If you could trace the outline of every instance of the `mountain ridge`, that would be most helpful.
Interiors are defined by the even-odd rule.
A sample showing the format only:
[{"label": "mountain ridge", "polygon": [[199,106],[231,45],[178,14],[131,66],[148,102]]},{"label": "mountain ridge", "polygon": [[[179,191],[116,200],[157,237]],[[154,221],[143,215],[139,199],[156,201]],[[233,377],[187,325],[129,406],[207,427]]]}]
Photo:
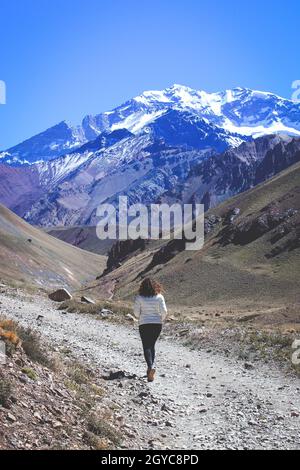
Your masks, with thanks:
[{"label": "mountain ridge", "polygon": [[[176,202],[187,203],[195,202],[204,203],[206,210],[237,194],[257,185],[300,160],[300,139],[286,136],[268,136],[242,143],[239,147],[231,148],[220,154],[208,149],[199,149],[179,147],[167,145],[163,139],[157,141],[149,133],[123,139],[109,147],[98,151],[59,158],[66,161],[66,172],[62,171],[62,163],[56,160],[39,164],[40,173],[33,165],[23,174],[24,169],[9,169],[9,176],[13,170],[20,176],[25,178],[18,198],[17,193],[18,188],[14,189],[14,201],[11,208],[16,211],[30,223],[44,227],[59,226],[97,225],[96,208],[102,203],[117,204],[119,195],[127,195],[129,204],[140,203],[149,204],[160,201],[170,203]],[[34,182],[31,192],[27,190],[27,196],[24,200],[22,187],[29,181],[30,171]],[[8,202],[11,192],[5,194],[5,185],[0,192],[0,201],[4,196]],[[68,171],[70,164],[69,159],[72,159],[72,170]]]},{"label": "mountain ridge", "polygon": [[[141,202],[147,204],[163,200],[167,202],[201,202],[208,209],[272,176],[294,162],[286,143],[293,141],[295,158],[298,154],[298,135],[300,139],[300,105],[270,93],[241,88],[211,94],[178,85],[159,91],[146,91],[111,111],[94,116],[91,120],[85,117],[81,127],[73,128],[63,121],[57,125],[15,147],[11,153],[7,152],[0,154],[0,177],[3,183],[0,193],[0,200],[19,215],[32,224],[45,227],[97,225],[96,209],[102,203],[117,204],[119,195],[128,195],[129,204]],[[278,144],[278,155],[272,154],[273,143]],[[9,159],[19,164],[8,165]],[[275,129],[275,134],[267,134]],[[265,160],[267,151],[271,152]]]},{"label": "mountain ridge", "polygon": [[48,160],[65,154],[96,138],[104,131],[113,131],[121,128],[125,128],[136,135],[145,127],[164,114],[171,108],[183,111],[189,111],[205,119],[212,125],[216,125],[233,134],[239,134],[242,138],[246,136],[258,136],[281,132],[300,136],[300,104],[271,93],[237,87],[233,89],[215,93],[208,93],[190,88],[183,85],[174,85],[163,90],[146,91],[110,111],[94,115],[86,115],[80,125],[74,127],[63,121],[36,135],[0,153],[0,161],[13,165],[30,164],[42,160]]}]

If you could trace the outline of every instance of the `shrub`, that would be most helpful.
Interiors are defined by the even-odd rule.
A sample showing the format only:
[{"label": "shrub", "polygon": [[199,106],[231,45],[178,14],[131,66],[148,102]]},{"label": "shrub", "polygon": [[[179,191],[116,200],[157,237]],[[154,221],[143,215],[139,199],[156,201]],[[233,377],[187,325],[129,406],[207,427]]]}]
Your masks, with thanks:
[{"label": "shrub", "polygon": [[5,319],[4,318],[0,318],[0,340],[4,341],[6,345],[6,353],[8,356],[12,356],[15,351],[15,350],[20,343],[21,341],[16,332],[16,324],[14,321]]},{"label": "shrub", "polygon": [[0,320],[0,339],[2,339],[10,343],[14,346],[18,346],[20,342],[20,338],[18,336],[16,332],[17,327],[15,322],[11,320],[2,318]]},{"label": "shrub", "polygon": [[49,356],[49,352],[45,350],[45,345],[42,345],[41,339],[39,335],[35,332],[29,328],[23,328],[22,326],[18,326],[17,329],[19,336],[22,341],[22,346],[26,354],[32,361],[37,362],[48,367],[52,367],[53,363],[53,359]]},{"label": "shrub", "polygon": [[31,380],[37,380],[37,376],[36,372],[33,369],[26,367],[22,369],[22,372],[28,376]]},{"label": "shrub", "polygon": [[84,441],[91,447],[95,450],[109,450],[109,443],[106,438],[101,438],[97,436],[93,433],[87,430],[84,434]]},{"label": "shrub", "polygon": [[116,445],[120,445],[122,440],[122,436],[120,432],[109,423],[105,419],[105,418],[94,413],[90,415],[87,425],[88,427],[88,431],[101,438],[107,439]]},{"label": "shrub", "polygon": [[16,324],[13,320],[7,319],[1,319],[0,322],[0,328],[4,329],[5,330],[12,331],[16,331]]},{"label": "shrub", "polygon": [[80,385],[83,384],[87,384],[89,381],[90,372],[83,366],[80,364],[76,362],[69,366],[68,371],[69,372],[67,372],[70,379],[74,382]]},{"label": "shrub", "polygon": [[0,328],[0,338],[9,342],[13,345],[16,346],[20,343],[20,339],[16,334],[15,332],[11,331],[6,331]]}]

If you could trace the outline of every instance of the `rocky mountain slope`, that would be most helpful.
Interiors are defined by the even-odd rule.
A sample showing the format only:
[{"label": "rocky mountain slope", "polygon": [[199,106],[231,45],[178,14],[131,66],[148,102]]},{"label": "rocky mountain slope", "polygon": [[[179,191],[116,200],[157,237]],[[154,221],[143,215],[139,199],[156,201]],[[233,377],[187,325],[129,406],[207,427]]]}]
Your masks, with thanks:
[{"label": "rocky mountain slope", "polygon": [[33,166],[24,168],[17,167],[13,167],[0,163],[0,179],[1,183],[0,188],[0,202],[4,205],[20,215],[22,215],[31,208],[32,204],[43,194],[43,187],[40,183],[40,175],[36,167]]},{"label": "rocky mountain slope", "polygon": [[[207,208],[215,206],[220,202],[263,181],[296,161],[299,156],[299,139],[280,135],[262,137],[242,144],[218,155],[211,147],[214,138],[214,149],[221,149],[228,146],[228,141],[234,136],[223,132],[218,133],[215,127],[207,142],[204,129],[208,127],[202,120],[187,113],[171,111],[148,126],[148,131],[136,137],[125,130],[114,131],[108,134],[105,132],[95,140],[83,146],[81,150],[53,160],[24,168],[12,168],[5,165],[0,166],[0,176],[4,183],[0,191],[0,200],[33,225],[48,226],[97,225],[96,210],[99,204],[106,202],[117,204],[119,195],[127,194],[130,203],[140,202],[151,203],[159,200],[188,202],[193,201],[204,202]],[[187,135],[183,132],[187,128]],[[184,141],[190,144],[183,145]]]},{"label": "rocky mountain slope", "polygon": [[242,144],[237,148],[232,148],[220,155],[208,158],[193,167],[190,172],[189,176],[182,187],[176,195],[177,199],[187,202],[194,200],[200,201],[205,204],[206,210],[217,205],[221,202],[237,194],[245,191],[268,179],[296,162],[300,161],[300,139],[282,135],[260,137],[250,142],[246,142]]},{"label": "rocky mountain slope", "polygon": [[300,159],[300,139],[283,136],[267,136],[243,143],[239,147],[231,149],[222,154],[216,155],[209,150],[168,146],[164,140],[155,140],[149,135],[124,139],[112,146],[91,156],[70,174],[61,177],[58,184],[45,183],[45,194],[34,202],[29,210],[22,215],[31,223],[45,226],[62,225],[97,225],[96,209],[100,203],[109,202],[118,205],[118,195],[127,195],[130,203],[142,202],[148,204],[162,200],[166,202],[200,202],[205,204],[206,210],[236,194],[244,191],[267,179]]},{"label": "rocky mountain slope", "polygon": [[[105,132],[105,139],[107,147],[94,151],[85,148],[80,151],[47,162],[43,162],[24,169],[17,168],[18,176],[21,182],[27,178],[27,174],[34,175],[35,179],[27,188],[27,192],[34,194],[35,201],[28,211],[28,198],[24,200],[21,188],[15,188],[14,197],[9,207],[31,223],[44,226],[59,225],[78,225],[93,224],[95,216],[96,209],[100,203],[117,198],[119,193],[134,192],[133,200],[155,200],[166,190],[177,184],[177,179],[186,177],[192,165],[213,152],[203,136],[203,122],[197,118],[190,122],[190,117],[185,114],[176,113],[174,117],[173,126],[174,131],[180,132],[186,126],[193,129],[198,138],[197,149],[187,145],[183,147],[168,145],[164,139],[159,138],[159,129],[154,129],[137,136],[133,136],[126,131],[118,132],[118,139],[114,130],[110,135],[110,139]],[[221,131],[213,136],[217,148],[227,147],[226,140],[230,135]],[[10,196],[9,174],[6,186],[2,192],[2,197],[8,204]],[[163,129],[165,120],[170,124],[168,114],[165,118],[161,118],[160,125]],[[6,173],[6,168],[3,164],[3,169],[0,174]],[[37,191],[41,194],[40,198],[36,197]],[[11,177],[11,185],[15,181]],[[104,139],[102,134],[99,139]]]},{"label": "rocky mountain slope", "polygon": [[86,252],[61,241],[31,226],[0,204],[0,279],[13,284],[39,287],[47,290],[52,287],[63,285],[73,289],[95,278],[103,269],[105,265],[105,257]]},{"label": "rocky mountain slope", "polygon": [[107,256],[110,249],[115,242],[114,240],[101,240],[97,237],[96,228],[95,226],[71,226],[69,227],[57,227],[45,228],[46,232],[56,238],[82,249],[98,254]]}]

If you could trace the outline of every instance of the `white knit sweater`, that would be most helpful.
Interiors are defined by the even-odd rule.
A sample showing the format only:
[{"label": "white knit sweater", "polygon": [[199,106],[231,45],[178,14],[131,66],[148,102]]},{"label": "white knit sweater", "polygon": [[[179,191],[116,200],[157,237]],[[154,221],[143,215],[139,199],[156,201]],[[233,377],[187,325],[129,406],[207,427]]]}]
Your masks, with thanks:
[{"label": "white knit sweater", "polygon": [[167,313],[167,309],[164,297],[161,293],[152,297],[144,297],[140,295],[136,297],[134,308],[134,315],[139,319],[139,325],[155,323],[161,324],[165,320]]}]

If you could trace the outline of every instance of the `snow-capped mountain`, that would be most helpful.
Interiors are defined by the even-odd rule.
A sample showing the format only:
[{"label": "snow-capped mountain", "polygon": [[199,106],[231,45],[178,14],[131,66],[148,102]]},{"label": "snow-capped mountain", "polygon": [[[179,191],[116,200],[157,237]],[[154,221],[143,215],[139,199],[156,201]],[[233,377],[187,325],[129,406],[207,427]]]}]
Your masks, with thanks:
[{"label": "snow-capped mountain", "polygon": [[279,132],[285,132],[295,135],[300,135],[300,104],[280,97],[272,93],[257,91],[245,88],[237,88],[216,93],[208,93],[180,85],[174,85],[161,91],[147,91],[111,111],[95,116],[87,116],[83,122],[83,128],[90,131],[94,137],[105,128],[115,129],[120,128],[126,128],[135,134],[169,109],[178,109],[192,112],[205,119],[212,124],[217,125],[230,132],[256,137]]},{"label": "snow-capped mountain", "polygon": [[[153,139],[151,133],[125,138],[109,147],[95,152],[78,153],[25,168],[9,169],[20,172],[21,183],[19,199],[14,191],[14,209],[32,224],[44,226],[54,226],[93,225],[97,223],[96,211],[99,204],[108,202],[117,205],[119,195],[127,194],[130,204],[141,202],[148,204],[160,201],[189,203],[193,201],[204,202],[207,208],[212,207],[232,196],[248,189],[274,175],[285,168],[300,160],[300,139],[286,136],[266,136],[247,142],[218,155],[210,149],[202,150],[168,145],[162,140]],[[28,181],[33,187],[28,191]],[[72,171],[68,170],[72,161]],[[27,193],[24,199],[24,186]],[[0,190],[0,201],[3,196]],[[2,177],[0,164],[0,179]]]},{"label": "snow-capped mountain", "polygon": [[9,149],[4,152],[0,153],[0,162],[16,166],[24,164],[31,164],[40,161],[46,161],[67,153],[86,142],[82,127],[74,128],[63,121],[58,124],[35,136]]},{"label": "snow-capped mountain", "polygon": [[[162,139],[156,140],[149,132],[139,136],[127,137],[112,145],[94,152],[76,153],[36,165],[31,165],[31,169],[37,168],[40,175],[40,185],[45,188],[43,196],[39,198],[34,202],[29,210],[23,212],[24,218],[30,222],[45,226],[62,225],[82,225],[95,223],[96,217],[96,209],[100,203],[116,201],[119,194],[128,194],[130,201],[135,202],[157,200],[161,194],[175,186],[178,180],[183,180],[189,173],[193,165],[212,153],[211,149],[200,150],[196,149],[169,146]],[[68,170],[72,163],[72,171]]]},{"label": "snow-capped mountain", "polygon": [[30,166],[15,168],[0,164],[0,200],[31,223],[43,226],[66,225],[93,225],[97,222],[96,211],[99,204],[104,202],[117,203],[118,195],[127,194],[130,203],[142,202],[151,203],[159,200],[188,202],[193,201],[204,202],[209,207],[253,186],[292,164],[300,160],[300,140],[285,136],[267,136],[243,143],[238,147],[217,155],[212,149],[197,149],[186,146],[173,146],[160,139],[156,139],[151,132],[136,136],[120,133],[124,138],[94,152],[89,149]]},{"label": "snow-capped mountain", "polygon": [[72,152],[84,144],[95,139],[105,131],[110,132],[122,129],[126,129],[136,135],[144,132],[152,125],[171,110],[189,113],[204,120],[208,125],[215,126],[234,136],[229,145],[237,145],[248,136],[255,137],[277,133],[286,133],[290,135],[300,135],[300,104],[280,97],[271,93],[257,91],[245,88],[236,88],[217,93],[208,93],[179,85],[175,85],[162,91],[147,91],[112,110],[93,116],[86,116],[78,127],[73,127],[66,123],[62,122],[43,132],[5,151],[0,154],[0,161],[11,165],[30,164],[39,161],[45,161]]},{"label": "snow-capped mountain", "polygon": [[300,105],[272,94],[239,88],[224,92],[210,94],[177,85],[162,91],[148,91],[110,112],[84,118],[81,126],[74,128],[63,122],[0,154],[0,201],[30,222],[40,226],[96,224],[96,208],[103,202],[116,202],[120,194],[128,195],[130,203],[139,202],[149,203],[161,200],[187,202],[191,200],[203,202],[209,207],[266,179],[298,159],[299,140],[292,137],[300,134]]},{"label": "snow-capped mountain", "polygon": [[[10,207],[32,223],[42,225],[89,224],[94,220],[96,208],[102,202],[115,200],[120,193],[129,192],[131,201],[155,200],[177,183],[187,177],[191,167],[203,158],[212,154],[222,152],[230,146],[242,142],[239,136],[226,131],[214,125],[209,124],[201,118],[189,112],[177,110],[169,110],[146,127],[144,131],[135,135],[126,129],[117,129],[111,132],[105,130],[94,140],[88,142],[69,154],[50,160],[40,162],[26,167],[26,174],[38,175],[37,184],[42,198],[36,198],[29,209],[23,198],[23,193],[18,199],[16,193]],[[18,168],[18,173],[22,181],[22,169]],[[32,186],[32,191],[37,195],[37,190]]]},{"label": "snow-capped mountain", "polygon": [[[105,148],[133,135],[127,130],[120,130],[109,133],[105,132],[94,141],[90,142],[90,147],[80,147],[76,153],[72,153],[50,160],[44,161],[40,161],[32,165],[12,166],[0,163],[0,201],[5,205],[13,210],[18,214],[23,217],[26,212],[31,210],[32,206],[42,197],[50,192],[64,181],[71,180],[74,173],[89,162],[93,157],[97,159],[101,149],[103,153]],[[88,181],[90,181],[89,176],[84,174]],[[84,177],[82,174],[82,184],[84,184]],[[98,152],[94,151],[98,148]]]},{"label": "snow-capped mountain", "polygon": [[183,147],[189,147],[202,150],[206,148],[211,148],[218,152],[222,152],[229,147],[234,147],[240,145],[244,140],[248,140],[247,136],[242,137],[238,134],[227,131],[216,125],[208,123],[206,119],[204,119],[189,111],[177,110],[171,109],[155,119],[151,123],[144,127],[144,132],[149,133],[154,137],[162,139],[169,145]]}]

